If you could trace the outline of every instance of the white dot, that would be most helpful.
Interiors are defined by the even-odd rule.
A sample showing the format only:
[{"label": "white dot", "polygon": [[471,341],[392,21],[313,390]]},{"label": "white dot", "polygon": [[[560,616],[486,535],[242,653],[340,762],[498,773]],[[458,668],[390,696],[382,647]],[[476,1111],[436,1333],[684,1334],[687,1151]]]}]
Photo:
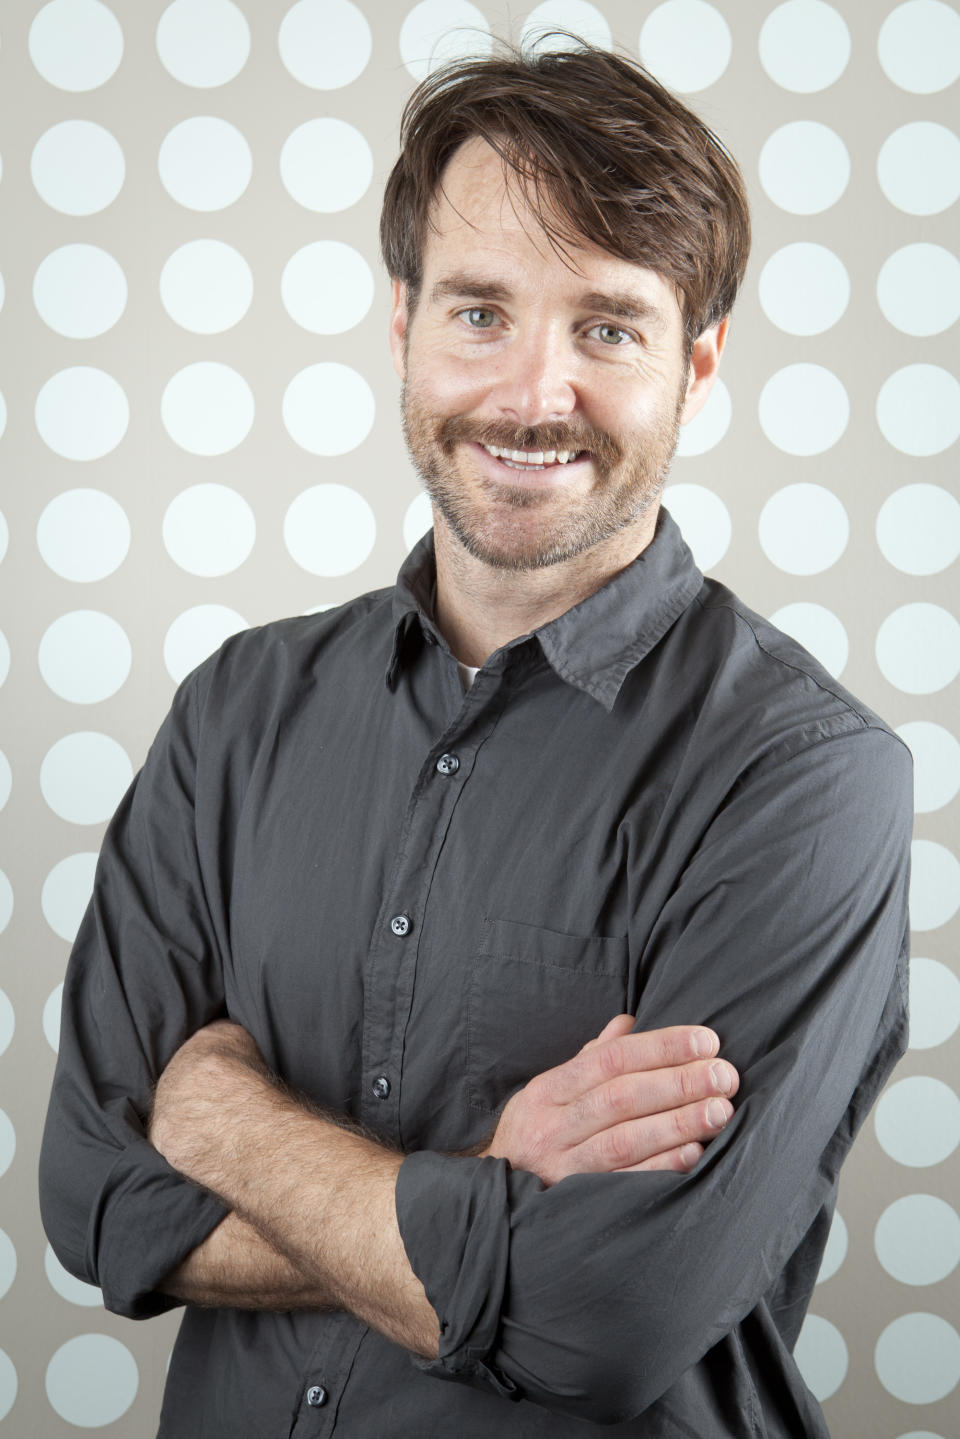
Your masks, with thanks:
[{"label": "white dot", "polygon": [[367,382],[358,372],[343,364],[328,362],[310,366],[299,372],[290,382],[283,397],[283,417],[286,428],[296,443],[312,454],[331,456],[343,454],[356,448],[365,440],[373,425],[375,406],[373,394]]},{"label": "white dot", "polygon": [[46,629],[39,646],[38,661],[41,676],[50,689],[61,698],[76,704],[96,703],[110,697],[120,689],[129,675],[132,659],[132,649],[125,631],[110,615],[90,610],[76,610],[61,616]]},{"label": "white dot", "polygon": [[927,1313],[909,1313],[900,1316],[889,1324],[880,1335],[875,1350],[875,1367],[881,1382],[892,1395],[903,1402],[917,1404],[933,1403],[947,1396],[960,1381],[960,1335],[955,1328],[939,1315]]},{"label": "white dot", "polygon": [[246,380],[228,365],[212,361],[199,361],[178,371],[166,385],[161,401],[161,416],[168,435],[182,448],[193,454],[210,457],[226,453],[240,445],[248,434],[254,420],[254,396]]},{"label": "white dot", "polygon": [[0,869],[0,934],[4,931],[9,923],[14,907],[14,899],[12,886],[5,872]]},{"label": "white dot", "polygon": [[28,43],[31,60],[42,77],[59,89],[72,92],[89,91],[105,83],[117,70],[123,55],[123,32],[113,12],[97,0],[52,0],[39,11],[31,24]]},{"label": "white dot", "polygon": [[228,83],[244,68],[250,52],[250,28],[241,10],[229,0],[174,0],[163,13],[157,26],[156,46],[159,57],[168,72],[183,84],[196,88],[212,88]]},{"label": "white dot", "polygon": [[58,1052],[61,1017],[63,982],[55,987],[44,1004],[42,1015],[42,1026],[45,1037],[54,1054]]},{"label": "white dot", "polygon": [[876,407],[877,420],[884,437],[893,447],[911,456],[924,457],[939,453],[950,447],[960,435],[960,382],[947,370],[933,364],[915,363],[897,370],[885,381],[878,395]]},{"label": "white dot", "polygon": [[349,245],[336,241],[315,241],[298,250],[285,265],[281,282],[281,292],[283,303],[291,317],[306,330],[319,334],[340,334],[357,325],[369,311],[374,295],[374,281],[371,269],[361,254]]},{"label": "white dot", "polygon": [[9,1046],[15,1030],[15,1015],[13,1006],[5,992],[0,989],[0,1056],[4,1053]]},{"label": "white dot", "polygon": [[63,1267],[48,1243],[45,1249],[44,1260],[44,1268],[48,1281],[57,1294],[72,1304],[85,1307],[103,1306],[102,1292],[99,1288],[76,1278]]},{"label": "white dot", "polygon": [[423,0],[409,11],[401,27],[399,41],[401,57],[406,68],[416,81],[420,81],[441,65],[462,58],[487,56],[491,53],[492,45],[488,23],[482,12],[467,0]]},{"label": "white dot", "polygon": [[936,723],[925,721],[915,721],[898,726],[897,733],[912,752],[914,760],[914,806],[917,813],[927,813],[941,808],[952,800],[960,790],[960,745],[954,735]]},{"label": "white dot", "polygon": [[913,842],[910,888],[910,920],[912,929],[922,931],[938,928],[947,923],[960,908],[960,862],[952,852],[943,845],[931,840],[918,839]]},{"label": "white dot", "polygon": [[845,432],[849,418],[849,400],[844,385],[833,372],[820,365],[802,362],[789,365],[776,372],[764,385],[758,407],[760,424],[768,439],[786,453],[801,456],[820,454],[833,446]]},{"label": "white dot", "polygon": [[729,391],[722,379],[717,378],[704,406],[690,422],[681,426],[676,454],[681,457],[692,457],[705,453],[721,441],[727,432],[732,416],[732,404]]},{"label": "white dot", "polygon": [[112,134],[101,126],[91,121],[74,119],[64,121],[47,130],[34,147],[31,158],[31,178],[38,193],[47,205],[59,212],[74,216],[92,215],[106,208],[115,200],[125,181],[125,163],[122,149]]},{"label": "white dot", "polygon": [[119,503],[108,494],[94,489],[78,488],[60,494],[47,504],[39,519],[36,538],[41,556],[50,569],[63,578],[76,582],[91,582],[107,577],[121,565],[128,552],[131,532],[128,518]]},{"label": "white dot", "polygon": [[822,333],[837,323],[846,311],[850,295],[850,283],[847,271],[841,260],[827,247],[811,242],[795,242],[775,252],[765,264],[759,279],[759,298],[765,314],[780,329],[790,334],[808,336]]},{"label": "white dot", "polygon": [[234,571],[248,558],[255,542],[256,524],[253,511],[245,499],[234,490],[223,485],[210,483],[193,486],[181,492],[169,505],[163,520],[163,541],[168,552],[177,565],[189,573],[205,577],[221,576]]},{"label": "white dot", "polygon": [[290,505],[284,520],[284,542],[293,559],[304,569],[313,574],[330,577],[351,573],[364,563],[373,548],[376,534],[375,515],[367,500],[353,489],[339,484],[328,483],[315,486],[303,491]]},{"label": "white dot", "polygon": [[887,320],[900,331],[913,336],[924,337],[940,333],[950,327],[960,316],[960,259],[941,246],[925,242],[918,242],[900,248],[887,259],[878,275],[877,290],[878,303]]},{"label": "white dot", "polygon": [[832,1277],[841,1268],[848,1251],[848,1230],[840,1214],[837,1210],[833,1217],[816,1282],[821,1283]]},{"label": "white dot", "polygon": [[0,1350],[0,1422],[4,1419],[11,1410],[16,1399],[18,1386],[17,1376],[15,1368],[5,1351]]},{"label": "white dot", "polygon": [[95,824],[110,818],[133,777],[133,769],[128,755],[119,743],[105,734],[87,731],[69,734],[55,743],[44,757],[40,772],[40,784],[45,803],[62,819],[75,824]]},{"label": "white dot", "polygon": [[176,202],[188,209],[205,212],[221,210],[237,201],[247,188],[252,174],[252,155],[246,139],[238,129],[223,119],[211,116],[197,116],[185,120],[171,129],[161,144],[158,160],[159,174],[164,187]]},{"label": "white dot", "polygon": [[[17,1266],[16,1250],[12,1242],[4,1231],[0,1230],[0,1298],[4,1297],[10,1289],[16,1274]],[[2,1399],[0,1397],[0,1419],[6,1411],[3,1408]],[[2,1381],[0,1381],[0,1389],[2,1389]]]},{"label": "white dot", "polygon": [[195,668],[218,649],[225,640],[248,627],[247,621],[234,610],[220,604],[202,604],[182,612],[168,628],[163,645],[164,663],[169,674],[178,683]]},{"label": "white dot", "polygon": [[60,861],[51,869],[43,883],[41,894],[41,907],[45,920],[56,935],[70,943],[74,941],[93,889],[97,858],[96,852],[82,852],[71,855]]},{"label": "white dot", "polygon": [[372,43],[370,27],[364,15],[350,0],[299,0],[284,17],[280,27],[278,40],[281,59],[288,71],[304,85],[321,90],[337,89],[352,83],[364,70],[370,58]]},{"label": "white dot", "polygon": [[65,459],[84,461],[99,459],[113,451],[123,439],[129,423],[129,405],[124,391],[116,379],[101,369],[88,366],[77,366],[59,371],[46,382],[38,394],[35,407],[35,420],[38,431],[49,448]]},{"label": "white dot", "polygon": [[82,1334],[69,1340],[58,1348],[48,1364],[46,1374],[46,1393],[51,1405],[61,1418],[79,1427],[93,1428],[108,1425],[128,1411],[137,1393],[139,1378],[136,1362],[129,1349],[118,1340],[104,1334]]},{"label": "white dot", "polygon": [[366,138],[353,126],[339,118],[323,117],[307,121],[292,132],[283,145],[280,160],[281,180],[296,203],[311,211],[329,213],[341,211],[355,204],[368,190],[373,174],[373,156]]},{"label": "white dot", "polygon": [[849,655],[849,640],[844,626],[835,613],[823,606],[810,602],[796,602],[780,608],[770,617],[771,623],[798,642],[835,678],[839,678],[846,666]]},{"label": "white dot", "polygon": [[924,1285],[938,1282],[947,1276],[960,1261],[960,1215],[942,1199],[926,1194],[912,1194],[899,1199],[886,1208],[876,1226],[874,1238],[875,1251],[882,1266],[895,1280],[908,1285]]},{"label": "white dot", "polygon": [[960,504],[954,496],[940,486],[924,483],[902,486],[886,499],[877,516],[876,531],[878,545],[885,558],[900,571],[915,575],[925,575],[940,572],[954,562],[960,553]]},{"label": "white dot", "polygon": [[567,31],[580,39],[604,49],[611,49],[612,36],[609,24],[595,5],[585,0],[545,0],[531,11],[524,23],[521,35],[521,46],[525,50],[554,52],[577,48],[576,42],[559,35],[544,32]]},{"label": "white dot", "polygon": [[779,490],[765,504],[760,515],[758,528],[761,547],[774,565],[790,574],[807,575],[821,573],[837,562],[847,546],[850,527],[845,507],[832,491],[814,483],[796,483]]},{"label": "white dot", "polygon": [[836,9],[820,0],[787,0],[768,15],[760,31],[759,50],[761,62],[768,75],[784,89],[798,93],[810,93],[822,90],[834,83],[847,67],[851,48],[850,35],[845,21]]},{"label": "white dot", "polygon": [[732,525],[729,513],[721,498],[711,489],[695,484],[678,483],[670,486],[666,496],[668,511],[680,527],[684,539],[692,551],[695,563],[702,571],[707,572],[720,562],[728,550],[732,535]]},{"label": "white dot", "polygon": [[912,1168],[928,1167],[940,1163],[950,1155],[960,1142],[960,1100],[952,1089],[941,1080],[927,1076],[911,1076],[891,1084],[881,1097],[874,1113],[875,1130],[880,1147],[897,1163]]},{"label": "white dot", "polygon": [[888,137],[879,152],[877,171],[880,187],[889,202],[902,211],[915,215],[930,215],[939,213],[954,203],[960,193],[960,141],[955,133],[942,125],[927,121],[916,121],[901,126]]},{"label": "white dot", "polygon": [[915,93],[928,94],[944,89],[960,75],[960,17],[951,6],[936,0],[909,0],[889,13],[880,30],[878,40],[878,53],[881,65],[889,78],[902,89]]},{"label": "white dot", "polygon": [[9,798],[12,786],[12,771],[6,755],[0,750],[0,811],[4,808]]},{"label": "white dot", "polygon": [[221,241],[210,239],[197,239],[182,245],[167,259],[160,276],[161,300],[170,317],[184,329],[201,334],[222,333],[239,322],[248,311],[253,295],[253,276],[247,261],[235,248]]},{"label": "white dot", "polygon": [[413,549],[418,542],[433,527],[433,513],[430,497],[422,490],[408,505],[404,515],[402,530],[404,544],[408,552]]},{"label": "white dot", "polygon": [[944,1436],[925,1430],[923,1431],[914,1431],[898,1436],[898,1439],[944,1439]]},{"label": "white dot", "polygon": [[69,338],[84,339],[96,337],[108,331],[123,315],[127,301],[127,282],[122,268],[108,252],[97,246],[85,244],[70,244],[53,251],[42,261],[35,274],[33,286],[34,305],[44,322],[54,331]]},{"label": "white dot", "polygon": [[848,1367],[848,1350],[841,1333],[831,1322],[815,1314],[808,1314],[804,1321],[794,1349],[794,1359],[805,1382],[817,1400],[822,1402],[837,1391],[845,1379]]},{"label": "white dot", "polygon": [[643,64],[668,88],[684,93],[703,90],[717,81],[729,65],[732,46],[729,26],[720,11],[703,0],[667,0],[652,10],[642,27],[639,44]]},{"label": "white dot", "polygon": [[0,1108],[0,1176],[6,1173],[12,1163],[16,1148],[16,1137],[13,1125],[5,1111]]},{"label": "white dot", "polygon": [[834,130],[819,122],[802,120],[785,124],[770,135],[762,148],[759,161],[759,177],[764,190],[778,207],[790,213],[806,215],[820,213],[835,204],[846,190],[850,173],[850,160],[846,147]]},{"label": "white dot", "polygon": [[877,663],[885,678],[898,689],[911,694],[930,694],[941,690],[960,673],[960,626],[954,616],[940,606],[925,602],[915,602],[900,607],[887,616],[878,630],[875,648]]},{"label": "white dot", "polygon": [[921,1050],[936,1047],[952,1037],[960,1025],[960,979],[945,965],[933,959],[913,957],[910,962],[910,1049]]}]

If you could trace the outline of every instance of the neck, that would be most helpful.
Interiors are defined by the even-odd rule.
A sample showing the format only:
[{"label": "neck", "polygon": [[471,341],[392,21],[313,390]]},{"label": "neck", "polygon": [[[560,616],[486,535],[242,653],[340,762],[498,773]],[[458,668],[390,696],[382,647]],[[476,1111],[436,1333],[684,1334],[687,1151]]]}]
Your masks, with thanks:
[{"label": "neck", "polygon": [[590,550],[553,566],[521,571],[497,569],[474,557],[456,539],[440,515],[435,513],[435,542],[437,581],[436,619],[439,628],[457,659],[472,667],[481,667],[490,655],[516,637],[538,629],[595,593],[630,563],[649,545],[655,532],[657,507],[651,507],[638,526],[629,526]]}]

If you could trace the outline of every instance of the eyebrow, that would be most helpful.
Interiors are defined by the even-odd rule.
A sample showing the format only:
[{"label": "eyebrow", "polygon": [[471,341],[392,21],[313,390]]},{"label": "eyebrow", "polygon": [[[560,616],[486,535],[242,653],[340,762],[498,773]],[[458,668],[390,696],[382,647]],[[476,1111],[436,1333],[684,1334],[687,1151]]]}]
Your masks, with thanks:
[{"label": "eyebrow", "polygon": [[[659,306],[630,291],[590,291],[579,296],[577,303],[581,309],[603,312],[616,319],[655,327],[659,332],[667,329],[667,319]],[[465,272],[456,272],[437,281],[430,292],[430,303],[438,303],[447,298],[472,299],[484,299],[504,303],[508,302],[515,296],[510,287],[501,282]]]}]

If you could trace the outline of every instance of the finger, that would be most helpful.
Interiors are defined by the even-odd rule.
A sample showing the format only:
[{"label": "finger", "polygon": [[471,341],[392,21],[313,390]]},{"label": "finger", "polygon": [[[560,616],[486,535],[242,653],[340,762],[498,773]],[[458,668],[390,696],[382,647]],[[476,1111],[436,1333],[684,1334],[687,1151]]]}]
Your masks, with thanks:
[{"label": "finger", "polygon": [[603,1131],[569,1153],[570,1172],[607,1172],[632,1167],[690,1143],[707,1143],[723,1130],[733,1113],[733,1105],[724,1098],[714,1097],[669,1112],[613,1126]]},{"label": "finger", "polygon": [[668,1028],[625,1034],[585,1048],[564,1064],[546,1072],[542,1077],[548,1099],[555,1104],[568,1104],[602,1084],[625,1074],[679,1066],[694,1060],[713,1057],[719,1051],[719,1039],[713,1031],[702,1026],[676,1026]]},{"label": "finger", "polygon": [[669,1150],[633,1165],[625,1166],[621,1172],[642,1172],[665,1171],[686,1173],[693,1169],[704,1152],[703,1144],[692,1142],[682,1146]]},{"label": "finger", "polygon": [[636,1022],[636,1017],[628,1014],[620,1014],[615,1016],[609,1021],[600,1034],[586,1043],[578,1053],[582,1053],[610,1039],[627,1035],[631,1033]]},{"label": "finger", "polygon": [[715,1096],[733,1098],[739,1087],[739,1074],[727,1061],[718,1058],[710,1061],[695,1061],[683,1066],[622,1075],[583,1094],[562,1109],[564,1138],[568,1148],[584,1143],[618,1125],[659,1115],[667,1116]]}]

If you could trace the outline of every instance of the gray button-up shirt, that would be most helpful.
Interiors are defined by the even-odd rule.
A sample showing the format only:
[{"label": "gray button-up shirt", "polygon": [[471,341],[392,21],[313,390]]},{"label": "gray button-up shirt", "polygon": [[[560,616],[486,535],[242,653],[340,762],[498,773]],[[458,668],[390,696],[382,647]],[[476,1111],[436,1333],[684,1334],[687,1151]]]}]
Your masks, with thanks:
[{"label": "gray button-up shirt", "polygon": [[[283,1078],[321,1104],[355,1118],[406,1154],[397,1185],[397,1215],[409,1258],[441,1320],[441,1358],[419,1361],[345,1313],[186,1310],[172,1363],[159,1433],[172,1439],[296,1436],[578,1436],[593,1424],[648,1438],[826,1435],[824,1422],[791,1357],[829,1229],[840,1163],[904,1043],[911,762],[901,741],[796,645],[699,572],[665,511],[651,546],[612,582],[558,619],[492,654],[467,693],[432,617],[433,557],[429,536],[406,561],[396,585],[332,611],[241,633],[187,680],[110,828],[65,983],[61,1048],[42,1157],[43,1218],[67,1269],[102,1287],[108,1308],[142,1318],[171,1306],[156,1285],[224,1216],[222,1202],[174,1173],[143,1137],[154,1081],[192,1031],[224,1013],[245,1026]],[[691,1173],[580,1174],[551,1187],[495,1159],[456,1157],[487,1138],[507,1097],[533,1075],[563,1061],[625,1009],[645,1029],[686,1022],[712,1025],[742,1078],[734,1117]]]}]

